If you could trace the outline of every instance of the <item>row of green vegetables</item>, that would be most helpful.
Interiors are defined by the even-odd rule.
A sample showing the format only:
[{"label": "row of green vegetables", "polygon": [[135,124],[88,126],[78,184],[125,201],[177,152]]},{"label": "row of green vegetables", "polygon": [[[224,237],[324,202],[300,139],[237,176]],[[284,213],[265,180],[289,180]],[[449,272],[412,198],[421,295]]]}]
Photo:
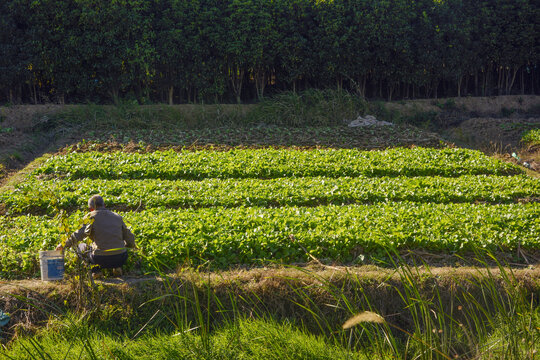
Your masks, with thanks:
[{"label": "row of green vegetables", "polygon": [[[435,252],[467,252],[481,247],[511,251],[520,246],[525,249],[540,249],[540,203],[495,205],[477,204],[427,204],[402,202],[367,205],[268,208],[248,207],[231,208],[177,209],[156,208],[138,212],[121,213],[136,237],[139,250],[132,254],[130,266],[139,258],[145,268],[157,263],[172,268],[188,261],[195,264],[210,261],[213,266],[223,268],[239,264],[255,264],[261,261],[292,262],[310,260],[305,251],[318,258],[346,262],[359,262],[366,256],[382,256],[386,247],[402,249],[423,249]],[[52,249],[59,239],[58,221],[49,217],[28,215],[16,217],[0,217],[0,277],[37,276],[38,249]],[[71,227],[76,227],[84,213],[76,212],[70,215]]]},{"label": "row of green vegetables", "polygon": [[460,177],[356,177],[326,178],[320,177],[267,179],[204,179],[199,181],[191,180],[159,180],[155,179],[135,180],[115,180],[93,179],[68,180],[64,179],[43,181],[35,179],[31,179],[18,185],[15,189],[0,194],[0,203],[4,204],[8,214],[46,212],[51,212],[60,209],[84,208],[86,199],[96,193],[103,196],[109,208],[134,210],[138,208],[169,207],[205,207],[220,206],[227,207],[250,206],[313,206],[329,204],[375,203],[393,201],[431,202],[435,203],[468,202],[508,203],[519,201],[537,201],[540,197],[540,180],[522,175],[508,176],[465,175]]},{"label": "row of green vegetables", "polygon": [[228,151],[184,151],[176,152],[172,150],[143,153],[125,153],[121,152],[107,153],[96,152],[72,153],[49,158],[42,166],[34,171],[34,175],[49,175],[50,177],[119,179],[123,178],[136,179],[156,178],[161,179],[245,178],[267,178],[323,176],[328,177],[359,176],[453,176],[486,174],[493,175],[511,175],[523,173],[518,167],[486,156],[480,152],[466,149],[395,148],[382,151],[363,151],[355,149],[317,149],[310,151],[304,151],[285,149],[236,149]]}]

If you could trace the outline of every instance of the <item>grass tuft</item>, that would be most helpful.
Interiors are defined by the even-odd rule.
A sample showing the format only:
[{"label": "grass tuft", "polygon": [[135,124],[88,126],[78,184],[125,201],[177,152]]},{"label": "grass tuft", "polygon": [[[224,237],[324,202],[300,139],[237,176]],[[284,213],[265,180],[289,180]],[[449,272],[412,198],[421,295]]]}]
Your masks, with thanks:
[{"label": "grass tuft", "polygon": [[385,323],[385,321],[383,317],[373,312],[369,311],[365,311],[363,312],[358,314],[354,316],[349,319],[342,325],[343,329],[348,329],[353,327],[361,323],[377,323],[381,324]]}]

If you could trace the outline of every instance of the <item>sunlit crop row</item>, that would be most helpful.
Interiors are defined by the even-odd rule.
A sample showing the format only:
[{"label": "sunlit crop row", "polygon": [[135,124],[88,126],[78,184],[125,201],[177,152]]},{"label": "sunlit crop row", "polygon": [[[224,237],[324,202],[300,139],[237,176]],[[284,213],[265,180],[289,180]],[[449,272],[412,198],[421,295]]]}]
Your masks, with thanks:
[{"label": "sunlit crop row", "polygon": [[9,213],[23,213],[50,212],[59,209],[84,209],[86,199],[95,194],[100,194],[106,199],[108,207],[118,209],[129,209],[161,207],[206,207],[221,206],[225,207],[254,206],[272,207],[283,206],[313,206],[331,204],[373,203],[391,201],[406,201],[440,203],[469,202],[506,203],[534,200],[540,197],[540,180],[525,176],[476,176],[467,175],[459,177],[351,177],[329,178],[324,177],[260,179],[204,179],[200,181],[188,180],[159,180],[155,179],[135,180],[107,180],[101,179],[59,180],[41,181],[36,179],[27,181],[17,186],[15,190],[0,194],[0,202],[4,203]]},{"label": "sunlit crop row", "polygon": [[33,175],[47,175],[51,177],[63,177],[72,179],[89,178],[114,179],[192,179],[215,178],[267,178],[323,176],[328,177],[359,176],[451,176],[487,174],[492,175],[514,175],[522,172],[517,166],[488,157],[480,152],[465,149],[396,148],[382,151],[364,151],[348,149],[330,150],[314,150],[310,151],[266,149],[234,150],[224,152],[214,151],[176,152],[171,150],[146,153],[125,153],[121,152],[105,153],[96,152],[72,153],[51,158],[35,171]]},{"label": "sunlit crop row", "polygon": [[[438,252],[467,252],[479,247],[486,247],[494,250],[513,251],[519,246],[524,249],[540,249],[540,204],[481,205],[469,204],[422,204],[406,202],[365,205],[266,208],[246,207],[235,208],[173,209],[156,208],[139,212],[121,213],[135,234],[146,267],[159,263],[172,268],[189,260],[195,263],[210,261],[214,266],[223,268],[239,264],[254,264],[260,261],[290,262],[310,260],[304,250],[319,258],[342,262],[358,261],[363,256],[383,255],[386,247],[393,246],[399,249],[421,249]],[[0,217],[0,274],[7,275],[11,271],[30,271],[36,267],[29,262],[26,269],[21,269],[22,261],[9,261],[54,245],[59,231],[55,220],[48,216]],[[83,212],[74,212],[69,219],[74,226],[83,216]]]}]

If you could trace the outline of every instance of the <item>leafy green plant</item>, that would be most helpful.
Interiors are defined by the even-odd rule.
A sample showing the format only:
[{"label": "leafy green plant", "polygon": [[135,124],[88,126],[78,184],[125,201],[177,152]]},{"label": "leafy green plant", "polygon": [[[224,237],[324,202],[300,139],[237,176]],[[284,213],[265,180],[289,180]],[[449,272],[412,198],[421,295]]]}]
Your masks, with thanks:
[{"label": "leafy green plant", "polygon": [[527,145],[528,146],[535,146],[540,145],[540,129],[534,129],[527,132],[522,136],[521,141],[523,143]]},{"label": "leafy green plant", "polygon": [[402,123],[409,124],[422,127],[423,128],[429,128],[436,124],[436,120],[438,115],[436,111],[428,111],[426,112],[416,112],[411,115],[404,115],[400,116],[397,122]]},{"label": "leafy green plant", "polygon": [[517,112],[517,109],[513,108],[509,108],[503,107],[501,109],[501,115],[504,117],[508,117]]},{"label": "leafy green plant", "polygon": [[444,102],[434,101],[433,104],[439,108],[443,110],[450,110],[455,109],[457,105],[456,104],[455,100],[451,98],[449,98]]},{"label": "leafy green plant", "polygon": [[[355,150],[317,150],[307,151],[275,149],[217,151],[160,151],[148,153],[100,152],[68,153],[50,158],[17,187],[0,195],[4,210],[12,215],[1,217],[0,235],[7,239],[2,250],[1,272],[7,276],[31,275],[37,264],[29,249],[37,249],[39,239],[55,239],[60,232],[48,216],[13,216],[29,212],[54,214],[79,208],[79,202],[97,191],[104,195],[112,209],[128,211],[121,213],[131,225],[145,254],[141,261],[143,269],[156,261],[169,269],[189,259],[197,265],[211,260],[212,266],[221,268],[236,264],[254,264],[278,259],[284,263],[309,259],[302,247],[315,256],[324,256],[340,262],[348,262],[368,253],[368,262],[378,258],[384,246],[391,244],[401,249],[412,248],[434,251],[469,251],[479,246],[509,251],[519,246],[534,249],[539,245],[535,235],[535,221],[538,211],[537,203],[520,204],[521,199],[534,198],[539,186],[536,179],[510,175],[522,173],[518,168],[470,150],[412,148],[371,152]],[[73,228],[82,217],[81,211],[70,214],[67,227]],[[300,239],[296,245],[288,240],[291,234]],[[55,192],[55,200],[48,197],[49,192]],[[49,179],[52,174],[60,179]]]}]

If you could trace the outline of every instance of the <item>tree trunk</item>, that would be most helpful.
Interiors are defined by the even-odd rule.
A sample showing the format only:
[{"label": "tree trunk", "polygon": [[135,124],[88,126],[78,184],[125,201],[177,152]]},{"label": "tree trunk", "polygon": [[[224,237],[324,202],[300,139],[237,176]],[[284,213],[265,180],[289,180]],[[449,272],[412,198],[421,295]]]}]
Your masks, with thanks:
[{"label": "tree trunk", "polygon": [[388,91],[387,89],[388,97],[388,101],[392,101],[392,96],[395,88],[395,84],[391,83],[392,84],[388,84]]},{"label": "tree trunk", "polygon": [[265,71],[261,69],[258,69],[255,73],[254,75],[255,79],[255,84],[256,88],[257,96],[259,100],[263,98],[266,84],[266,80],[267,80]]},{"label": "tree trunk", "polygon": [[520,94],[523,95],[525,94],[525,90],[524,77],[524,70],[520,71]]},{"label": "tree trunk", "polygon": [[168,90],[168,103],[169,105],[173,105],[174,104],[173,99],[174,91],[174,87],[171,85]]},{"label": "tree trunk", "polygon": [[478,72],[476,69],[474,76],[474,92],[475,96],[477,96],[479,95],[478,88],[478,82],[479,84],[478,77]]},{"label": "tree trunk", "polygon": [[500,66],[497,72],[498,74],[497,85],[497,89],[498,95],[502,95],[503,91],[504,77],[505,73],[503,68],[501,67]]},{"label": "tree trunk", "polygon": [[531,72],[531,95],[534,95],[535,94],[534,81],[534,69],[532,69]]},{"label": "tree trunk", "polygon": [[237,103],[240,104],[241,102],[241,97],[242,87],[245,70],[235,65],[230,71],[230,78],[233,91],[235,95]]},{"label": "tree trunk", "polygon": [[483,86],[482,96],[488,96],[489,90],[488,85],[489,79],[489,75],[490,75],[489,71],[485,71],[483,81],[484,81]]},{"label": "tree trunk", "polygon": [[431,87],[429,83],[427,83],[424,85],[425,91],[425,98],[430,98],[431,96]]},{"label": "tree trunk", "polygon": [[457,94],[458,98],[461,97],[461,88],[463,77],[464,76],[459,76],[457,82]]},{"label": "tree trunk", "polygon": [[364,97],[366,96],[366,88],[367,76],[363,76],[361,82],[361,96]]},{"label": "tree trunk", "polygon": [[113,85],[110,89],[109,91],[109,95],[110,95],[115,105],[118,105],[119,101],[119,90],[118,86]]},{"label": "tree trunk", "polygon": [[488,64],[488,70],[486,74],[486,85],[487,89],[486,90],[486,96],[492,96],[493,93],[494,95],[493,80],[494,82],[493,78],[495,77],[493,66],[491,63],[489,66]]},{"label": "tree trunk", "polygon": [[[511,78],[511,79],[509,82],[508,80],[510,77],[508,73],[507,80],[507,87],[506,91],[509,96],[511,93],[511,91],[515,82],[516,76],[519,69],[519,67],[517,67],[513,69],[513,71]],[[512,71],[512,70],[509,69],[508,72]]]},{"label": "tree trunk", "polygon": [[18,87],[18,91],[16,95],[16,100],[18,104],[22,103],[23,101],[23,84],[20,82],[19,81]]},{"label": "tree trunk", "polygon": [[35,105],[38,103],[37,96],[37,90],[35,82],[33,80],[32,84],[33,92],[33,101]]}]

